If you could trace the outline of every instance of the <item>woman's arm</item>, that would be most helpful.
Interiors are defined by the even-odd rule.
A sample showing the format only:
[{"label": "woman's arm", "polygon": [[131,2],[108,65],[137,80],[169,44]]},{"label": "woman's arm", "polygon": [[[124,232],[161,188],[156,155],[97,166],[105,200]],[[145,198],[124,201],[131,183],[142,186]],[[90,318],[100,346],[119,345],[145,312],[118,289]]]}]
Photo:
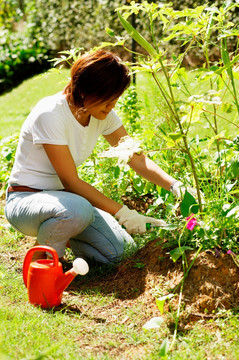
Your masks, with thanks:
[{"label": "woman's arm", "polygon": [[50,161],[61,181],[63,185],[66,190],[76,194],[80,195],[85,198],[94,206],[108,212],[113,215],[121,209],[122,205],[109,198],[104,195],[91,185],[84,181],[79,178],[75,164],[69,149],[67,145],[62,145],[42,144]]},{"label": "woman's arm", "polygon": [[151,182],[162,187],[167,190],[170,191],[170,187],[176,180],[168,174],[161,169],[157,164],[147,157],[142,153],[140,154],[134,154],[131,159],[129,163],[129,166],[140,175]]},{"label": "woman's arm", "polygon": [[[162,187],[167,190],[170,190],[170,187],[176,180],[165,172],[154,162],[142,153],[140,154],[134,154],[129,162],[129,166],[140,175],[151,182]],[[113,146],[117,145],[121,138],[128,135],[127,131],[125,130],[124,126],[122,126],[111,134],[104,137],[112,147]]]}]

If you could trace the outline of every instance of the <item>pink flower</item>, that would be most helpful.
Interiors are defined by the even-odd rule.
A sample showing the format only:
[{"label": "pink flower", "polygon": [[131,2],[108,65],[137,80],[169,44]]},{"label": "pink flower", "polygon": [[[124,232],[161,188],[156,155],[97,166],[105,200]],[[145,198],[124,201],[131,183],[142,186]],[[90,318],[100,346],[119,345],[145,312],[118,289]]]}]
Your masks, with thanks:
[{"label": "pink flower", "polygon": [[227,253],[228,254],[232,254],[232,250],[228,250]]},{"label": "pink flower", "polygon": [[197,221],[195,217],[193,217],[194,215],[193,213],[192,215],[186,218],[187,222],[186,228],[192,231],[197,224]]}]

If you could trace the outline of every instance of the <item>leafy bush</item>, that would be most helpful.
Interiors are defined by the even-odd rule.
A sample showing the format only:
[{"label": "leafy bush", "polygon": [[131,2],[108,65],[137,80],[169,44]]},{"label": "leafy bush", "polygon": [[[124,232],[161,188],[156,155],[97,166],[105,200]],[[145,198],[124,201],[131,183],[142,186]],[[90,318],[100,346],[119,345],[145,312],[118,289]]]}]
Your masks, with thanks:
[{"label": "leafy bush", "polygon": [[75,0],[62,2],[61,0],[48,0],[46,5],[46,0],[27,0],[26,13],[29,37],[38,39],[43,42],[45,47],[56,52],[71,48],[82,47],[88,50],[106,38],[105,30],[106,22],[119,30],[120,23],[115,12],[115,7],[120,5],[120,0],[110,1],[111,0],[99,1],[91,0],[79,1]]},{"label": "leafy bush", "polygon": [[48,60],[47,50],[41,47],[38,42],[32,42],[26,37],[22,34],[11,32],[6,29],[1,31],[0,50],[0,94],[12,87],[15,86],[25,79],[33,75],[41,72],[50,67]]},{"label": "leafy bush", "polygon": [[[64,2],[60,0],[38,0],[27,0],[24,2],[19,2],[15,0],[0,3],[0,33],[1,37],[0,44],[1,63],[0,72],[0,93],[15,85],[24,79],[45,69],[50,66],[47,62],[47,57],[54,57],[57,52],[67,49],[84,47],[87,51],[101,42],[108,41],[105,32],[105,27],[108,26],[118,33],[123,34],[125,33],[121,26],[115,10],[116,7],[122,5],[122,2],[118,0],[110,1],[111,0],[99,1],[92,0]],[[140,12],[137,16],[135,22],[138,30],[143,33],[148,41],[150,37],[150,27],[147,20],[147,14]],[[183,60],[192,65],[204,60],[202,50],[195,51],[192,47],[188,53],[193,57],[190,61],[188,56]],[[182,40],[179,41],[174,38],[170,40],[169,45],[170,52],[178,53],[183,42]],[[178,1],[175,5],[175,9],[182,9],[189,6],[195,6],[200,3],[190,0],[186,1]],[[156,37],[162,36],[162,19],[159,19],[154,25],[154,33]],[[238,10],[236,7],[230,15],[230,20],[238,22]],[[212,46],[210,52],[210,56],[218,57],[218,53],[217,48]],[[234,37],[228,38],[228,44],[235,45]],[[214,5],[222,5],[223,1],[217,0]],[[172,22],[177,23],[176,17]],[[167,2],[162,0],[162,4]],[[209,0],[209,5],[213,2]],[[121,51],[119,47],[116,51]]]},{"label": "leafy bush", "polygon": [[23,14],[21,7],[22,2],[20,2],[17,0],[10,0],[6,1],[1,1],[0,4],[0,27],[2,27],[6,29],[11,30],[13,29],[13,24],[17,22],[22,18]]}]

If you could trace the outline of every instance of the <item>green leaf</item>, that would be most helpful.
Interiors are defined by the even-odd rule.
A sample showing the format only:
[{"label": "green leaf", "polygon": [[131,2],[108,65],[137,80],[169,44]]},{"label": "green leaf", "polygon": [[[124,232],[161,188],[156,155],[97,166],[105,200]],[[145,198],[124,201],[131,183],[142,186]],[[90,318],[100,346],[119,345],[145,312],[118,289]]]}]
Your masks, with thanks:
[{"label": "green leaf", "polygon": [[184,254],[186,250],[192,250],[192,248],[187,246],[181,246],[183,247],[179,247],[171,251],[170,250],[170,255],[173,261],[175,262]]},{"label": "green leaf", "polygon": [[164,321],[165,320],[161,317],[154,317],[151,319],[143,325],[143,329],[146,330],[161,328],[162,324]]},{"label": "green leaf", "polygon": [[119,177],[120,171],[120,167],[118,166],[116,166],[114,170],[114,177],[117,178]]},{"label": "green leaf", "polygon": [[236,179],[237,178],[239,177],[239,158],[234,158],[236,159],[232,159],[229,167],[229,174],[232,174],[232,177]]},{"label": "green leaf", "polygon": [[230,63],[230,59],[227,44],[227,39],[225,38],[224,37],[221,41],[221,54],[223,62],[225,66],[229,65],[226,70],[231,80],[232,76],[232,69]]},{"label": "green leaf", "polygon": [[212,136],[208,143],[208,147],[207,145],[208,150],[209,150],[212,144],[217,140],[224,137],[224,131],[214,136]]},{"label": "green leaf", "polygon": [[[230,75],[231,73],[231,69],[232,65],[238,61],[239,59],[239,54],[234,57],[231,61],[227,61],[229,60],[225,57],[225,53],[223,56],[225,58],[226,64],[222,67],[215,71],[214,73],[220,75],[224,72],[223,71],[230,69],[229,72]],[[223,61],[224,63],[224,60]]]},{"label": "green leaf", "polygon": [[133,178],[133,186],[137,192],[142,193],[144,189],[145,184],[144,183],[140,177],[136,175]]},{"label": "green leaf", "polygon": [[167,25],[168,25],[169,21],[160,11],[159,13],[158,13],[160,18],[163,23],[163,29],[164,31]]},{"label": "green leaf", "polygon": [[222,111],[226,112],[227,113],[232,113],[233,111],[233,105],[230,103],[223,103],[222,106]]},{"label": "green leaf", "polygon": [[177,229],[178,226],[173,224],[168,224],[162,227],[163,230],[172,230],[170,231]]},{"label": "green leaf", "polygon": [[134,40],[141,46],[153,57],[157,57],[157,55],[158,55],[156,51],[148,41],[131,25],[127,20],[123,18],[119,12],[118,11],[118,16],[122,24],[125,29]]},{"label": "green leaf", "polygon": [[112,37],[116,36],[115,35],[114,31],[111,29],[107,27],[105,30],[108,35]]},{"label": "green leaf", "polygon": [[186,191],[183,199],[180,206],[181,214],[185,217],[190,216],[188,215],[192,213],[196,214],[198,212],[199,208],[199,206],[194,197],[187,191]]},{"label": "green leaf", "polygon": [[175,294],[171,294],[173,293],[166,295],[161,297],[157,299],[156,300],[156,305],[157,305],[159,310],[162,315],[163,313],[163,312],[165,301],[175,296]]},{"label": "green leaf", "polygon": [[159,357],[161,358],[166,357],[169,351],[169,342],[168,338],[165,338],[160,347]]},{"label": "green leaf", "polygon": [[181,138],[182,138],[182,134],[178,132],[179,133],[169,133],[168,135],[171,139],[175,141]]}]

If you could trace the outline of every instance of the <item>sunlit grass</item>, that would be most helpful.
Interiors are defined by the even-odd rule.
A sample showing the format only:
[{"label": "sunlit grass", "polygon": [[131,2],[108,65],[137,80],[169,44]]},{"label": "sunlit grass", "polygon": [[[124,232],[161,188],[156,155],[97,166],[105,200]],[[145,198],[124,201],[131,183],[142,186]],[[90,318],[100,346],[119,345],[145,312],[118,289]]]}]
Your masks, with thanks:
[{"label": "sunlit grass", "polygon": [[49,71],[44,75],[38,75],[26,80],[16,88],[0,96],[0,136],[3,137],[12,135],[18,133],[23,123],[33,107],[42,98],[62,90],[68,81],[69,71],[67,70],[61,70],[61,72],[55,71]]}]

